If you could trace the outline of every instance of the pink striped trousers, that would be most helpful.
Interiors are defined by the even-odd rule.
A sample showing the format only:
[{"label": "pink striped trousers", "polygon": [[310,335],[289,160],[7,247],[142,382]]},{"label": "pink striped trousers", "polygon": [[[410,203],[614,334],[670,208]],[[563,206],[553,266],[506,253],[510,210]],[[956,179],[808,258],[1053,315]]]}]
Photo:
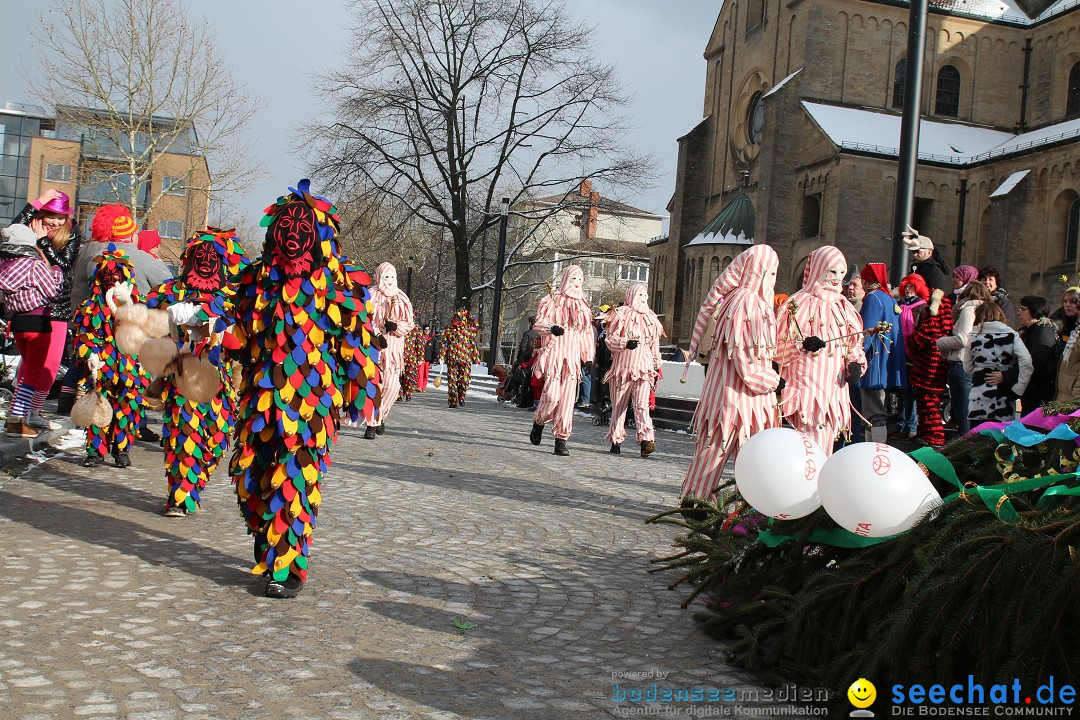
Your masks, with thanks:
[{"label": "pink striped trousers", "polygon": [[383,424],[388,416],[392,407],[396,403],[400,390],[400,381],[401,369],[386,373],[382,378],[382,401],[376,419],[367,425],[376,426]]},{"label": "pink striped trousers", "polygon": [[558,377],[549,376],[545,378],[544,390],[534,415],[534,422],[541,425],[554,421],[552,434],[555,438],[565,440],[569,438],[572,430],[573,414],[575,403],[578,396],[579,379],[575,373],[567,373]]},{"label": "pink striped trousers", "polygon": [[738,443],[731,439],[725,445],[715,441],[711,446],[707,446],[708,438],[703,434],[699,434],[694,455],[683,483],[681,496],[716,501],[715,490],[721,482],[725,467],[729,459],[734,460],[738,452]]},{"label": "pink striped trousers", "polygon": [[626,439],[625,418],[628,407],[632,401],[637,432],[636,436],[638,443],[655,440],[655,432],[649,411],[649,396],[652,384],[648,379],[642,379],[623,382],[611,381],[609,385],[612,401],[612,410],[607,439],[612,444],[621,444]]}]

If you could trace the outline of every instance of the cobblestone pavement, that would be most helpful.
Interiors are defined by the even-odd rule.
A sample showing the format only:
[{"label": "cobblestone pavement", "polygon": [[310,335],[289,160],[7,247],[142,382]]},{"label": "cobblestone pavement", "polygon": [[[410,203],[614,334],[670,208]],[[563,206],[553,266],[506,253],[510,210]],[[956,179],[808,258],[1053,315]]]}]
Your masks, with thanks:
[{"label": "cobblestone pavement", "polygon": [[[749,688],[752,681],[724,665],[722,647],[703,635],[660,576],[646,574],[651,559],[668,551],[673,529],[642,524],[644,519],[674,502],[691,447],[688,435],[660,432],[658,453],[644,461],[635,452],[611,457],[601,429],[578,417],[569,458],[554,457],[549,433],[540,448],[529,445],[530,414],[480,398],[449,411],[444,396],[429,393],[396,406],[384,437],[365,442],[357,429],[344,430],[333,452],[307,586],[296,600],[271,600],[262,595],[264,580],[250,575],[250,546],[223,466],[210,482],[202,513],[174,520],[160,515],[165,490],[160,453],[145,443],[132,453],[133,467],[84,469],[75,454],[60,455],[15,477],[0,477],[0,604],[0,708],[11,718],[508,718],[537,719],[621,716],[627,704],[612,702],[613,688],[700,685]],[[457,619],[476,626],[466,632],[454,627]]]}]

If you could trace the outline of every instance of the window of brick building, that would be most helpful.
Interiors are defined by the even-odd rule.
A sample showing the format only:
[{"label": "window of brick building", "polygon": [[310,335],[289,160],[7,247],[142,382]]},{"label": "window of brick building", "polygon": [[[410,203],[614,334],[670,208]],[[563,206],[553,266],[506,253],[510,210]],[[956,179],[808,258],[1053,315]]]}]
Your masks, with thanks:
[{"label": "window of brick building", "polygon": [[958,117],[961,79],[959,71],[952,65],[945,65],[939,71],[937,81],[937,90],[935,108],[935,114],[950,117]]},{"label": "window of brick building", "polygon": [[808,195],[803,197],[801,222],[802,238],[808,238],[817,237],[820,233],[820,215],[821,207],[820,194]]},{"label": "window of brick building", "polygon": [[747,32],[758,28],[764,24],[765,4],[764,0],[749,0],[747,7],[747,15],[746,28]]},{"label": "window of brick building", "polygon": [[929,198],[916,198],[914,204],[912,216],[912,226],[923,234],[930,235],[930,220],[933,207],[933,200]]},{"label": "window of brick building", "polygon": [[1068,117],[1080,115],[1080,61],[1076,61],[1071,68],[1068,79],[1066,113]]},{"label": "window of brick building", "polygon": [[184,177],[180,176],[163,176],[163,189],[166,194],[182,196],[186,195],[186,187],[184,181]]},{"label": "window of brick building", "polygon": [[67,164],[47,163],[45,171],[45,178],[47,182],[66,183],[70,183],[72,175],[72,166]]},{"label": "window of brick building", "polygon": [[894,73],[894,83],[892,99],[892,108],[903,110],[906,91],[906,58],[902,58],[896,63]]},{"label": "window of brick building", "polygon": [[1080,197],[1072,201],[1068,210],[1065,228],[1065,252],[1067,261],[1074,261],[1077,256],[1077,246],[1080,239]]},{"label": "window of brick building", "polygon": [[175,220],[161,220],[159,223],[159,234],[162,238],[173,239],[181,239],[183,236],[183,221]]}]

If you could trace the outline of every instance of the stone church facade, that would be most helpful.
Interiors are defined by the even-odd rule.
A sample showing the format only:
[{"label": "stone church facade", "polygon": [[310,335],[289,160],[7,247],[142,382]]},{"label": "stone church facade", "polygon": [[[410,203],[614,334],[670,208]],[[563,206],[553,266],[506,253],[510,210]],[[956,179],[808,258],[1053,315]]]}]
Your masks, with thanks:
[{"label": "stone church facade", "polygon": [[[703,120],[681,138],[668,237],[650,242],[651,290],[671,342],[687,345],[698,309],[720,269],[749,245],[701,233],[735,198],[744,193],[754,203],[753,242],[770,244],[780,257],[777,293],[797,290],[806,255],[821,244],[836,244],[853,264],[890,260],[900,123],[907,66],[907,4],[899,0],[725,0],[704,54],[707,65]],[[913,226],[933,239],[946,264],[996,265],[1011,295],[1043,294],[1055,308],[1067,274],[1075,285],[1080,264],[1080,2],[1074,0],[932,0],[923,65],[922,119]]]}]

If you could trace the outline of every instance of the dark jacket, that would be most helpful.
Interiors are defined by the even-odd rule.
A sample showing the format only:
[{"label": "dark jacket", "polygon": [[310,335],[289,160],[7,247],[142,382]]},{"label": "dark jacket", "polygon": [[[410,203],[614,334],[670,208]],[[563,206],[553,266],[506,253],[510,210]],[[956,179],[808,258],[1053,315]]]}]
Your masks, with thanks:
[{"label": "dark jacket", "polygon": [[952,286],[947,265],[941,260],[936,249],[928,259],[912,264],[912,272],[918,274],[923,278],[931,293],[936,288],[942,290],[948,297],[952,292]]},{"label": "dark jacket", "polygon": [[1014,305],[1008,296],[1008,292],[1002,288],[998,288],[991,293],[995,302],[1004,314],[1008,325],[1016,330],[1019,326],[1017,311]]},{"label": "dark jacket", "polygon": [[1059,355],[1058,337],[1053,324],[1049,319],[1043,318],[1025,328],[1020,329],[1019,334],[1031,356],[1034,370],[1026,390],[1021,397],[1022,412],[1026,415],[1055,398]]},{"label": "dark jacket", "polygon": [[[50,264],[61,267],[63,271],[63,278],[58,296],[51,301],[50,317],[56,320],[71,323],[73,318],[71,303],[71,295],[75,261],[79,253],[82,242],[81,230],[77,223],[73,223],[69,242],[63,249],[55,250],[47,237],[39,239],[38,244]],[[28,202],[12,222],[28,225],[33,216],[38,210]]]}]

